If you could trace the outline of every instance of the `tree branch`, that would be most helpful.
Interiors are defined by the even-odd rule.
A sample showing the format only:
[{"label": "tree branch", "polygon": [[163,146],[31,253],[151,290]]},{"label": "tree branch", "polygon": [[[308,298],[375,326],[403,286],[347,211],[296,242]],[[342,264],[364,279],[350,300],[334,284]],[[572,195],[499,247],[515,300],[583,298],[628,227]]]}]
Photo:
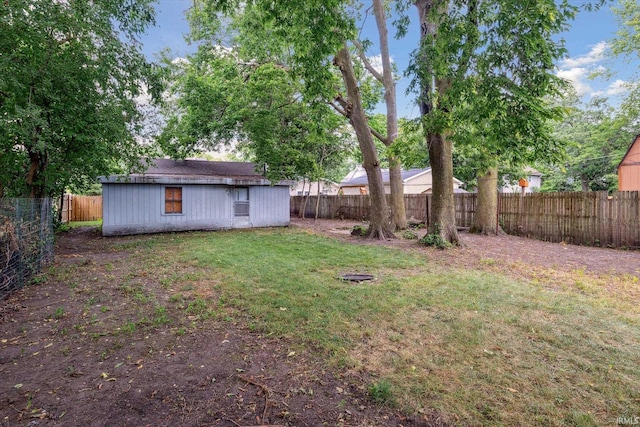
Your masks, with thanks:
[{"label": "tree branch", "polygon": [[383,75],[378,72],[372,65],[366,56],[364,50],[364,48],[361,42],[357,40],[352,40],[352,43],[356,46],[358,55],[365,67],[374,77],[377,80],[381,83],[384,83]]},{"label": "tree branch", "polygon": [[374,136],[383,143],[383,144],[388,145],[388,139],[389,138],[385,137],[374,129],[370,127],[370,130],[373,136]]},{"label": "tree branch", "polygon": [[333,101],[329,101],[329,105],[330,105],[340,114],[348,118],[348,116],[346,110],[341,107],[342,106],[336,105]]},{"label": "tree branch", "polygon": [[471,0],[469,3],[467,13],[467,18],[470,28],[466,35],[466,39],[462,49],[462,55],[459,68],[458,67],[457,79],[462,79],[468,70],[473,52],[477,46],[479,38],[477,33],[479,24],[479,7],[478,0]]}]

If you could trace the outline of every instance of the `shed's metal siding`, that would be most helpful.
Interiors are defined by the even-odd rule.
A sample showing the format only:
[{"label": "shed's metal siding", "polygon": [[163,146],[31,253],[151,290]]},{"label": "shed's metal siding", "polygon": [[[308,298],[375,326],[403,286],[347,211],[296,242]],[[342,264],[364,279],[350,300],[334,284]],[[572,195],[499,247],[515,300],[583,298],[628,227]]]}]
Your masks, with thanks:
[{"label": "shed's metal siding", "polygon": [[274,226],[288,226],[290,222],[290,214],[289,209],[290,203],[289,186],[252,186],[250,190],[249,198],[250,202],[250,219],[251,225],[255,227]]},{"label": "shed's metal siding", "polygon": [[155,184],[103,184],[103,236],[192,230],[232,228],[232,205],[228,187],[212,185],[182,185],[183,214],[171,215],[164,214],[163,200],[164,186]]},{"label": "shed's metal siding", "polygon": [[[103,235],[107,236],[175,231],[225,229],[234,228],[234,219],[232,186],[224,185],[189,184],[166,184],[182,187],[182,205],[183,213],[178,215],[164,215],[163,197],[165,185],[160,184],[128,183],[103,183]],[[250,226],[258,227],[265,226],[289,226],[289,193],[288,186],[251,186],[250,191]]]}]

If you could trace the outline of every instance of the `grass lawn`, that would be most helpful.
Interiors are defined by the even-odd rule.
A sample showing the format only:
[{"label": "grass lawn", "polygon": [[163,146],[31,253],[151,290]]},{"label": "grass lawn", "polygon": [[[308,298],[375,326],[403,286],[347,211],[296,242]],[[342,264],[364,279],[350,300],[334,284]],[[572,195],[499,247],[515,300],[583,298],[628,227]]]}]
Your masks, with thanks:
[{"label": "grass lawn", "polygon": [[[271,229],[204,233],[166,234],[126,243],[138,273],[157,280],[174,302],[197,294],[197,303],[190,306],[194,314],[214,319],[233,319],[270,335],[287,338],[295,344],[321,352],[337,368],[366,373],[370,398],[412,413],[440,412],[446,420],[459,425],[560,425],[583,426],[616,424],[620,416],[630,420],[640,415],[640,309],[637,301],[620,303],[605,292],[588,292],[560,286],[548,287],[535,280],[517,281],[498,272],[446,268],[428,259],[424,252],[343,243],[295,229]],[[355,284],[336,279],[343,273],[370,273],[376,276],[375,282]],[[589,276],[581,276],[581,283],[589,282]],[[638,286],[630,277],[627,286]]]},{"label": "grass lawn", "polygon": [[58,227],[58,231],[62,232],[67,231],[71,229],[83,227],[102,227],[102,219],[92,221],[75,221],[62,224]]}]

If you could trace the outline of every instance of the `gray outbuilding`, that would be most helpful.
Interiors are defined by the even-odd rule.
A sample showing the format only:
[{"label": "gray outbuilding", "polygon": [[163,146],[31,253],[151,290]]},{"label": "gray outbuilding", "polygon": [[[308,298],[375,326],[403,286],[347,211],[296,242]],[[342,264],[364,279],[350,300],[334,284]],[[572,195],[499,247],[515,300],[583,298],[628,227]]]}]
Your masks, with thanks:
[{"label": "gray outbuilding", "polygon": [[150,166],[143,174],[117,175],[98,178],[102,184],[103,202],[103,216],[102,235],[107,236],[179,231],[281,226],[289,226],[289,187],[292,182],[282,181],[273,184],[256,170],[255,164],[242,162],[218,162],[202,160],[179,160],[157,159],[150,162]]}]

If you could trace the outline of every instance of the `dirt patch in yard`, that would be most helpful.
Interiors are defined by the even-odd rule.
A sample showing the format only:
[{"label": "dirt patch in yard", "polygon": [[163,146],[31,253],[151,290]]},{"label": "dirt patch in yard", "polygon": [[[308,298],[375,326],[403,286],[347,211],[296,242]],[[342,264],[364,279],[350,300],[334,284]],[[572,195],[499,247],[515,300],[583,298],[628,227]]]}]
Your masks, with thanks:
[{"label": "dirt patch in yard", "polygon": [[140,275],[127,257],[133,246],[144,252],[149,236],[102,238],[95,228],[80,228],[58,236],[54,262],[42,283],[29,286],[0,302],[0,426],[54,426],[61,425],[106,426],[321,426],[429,426],[446,425],[435,415],[408,416],[370,401],[367,394],[368,379],[326,364],[320,355],[285,340],[262,335],[249,329],[242,320],[211,319],[198,305],[198,295],[153,308],[157,301],[149,300],[150,288],[162,285]]},{"label": "dirt patch in yard", "polygon": [[[498,263],[501,271],[509,270],[518,275],[520,270],[526,270],[530,268],[554,270],[560,272],[580,272],[601,276],[632,275],[640,278],[640,251],[624,250],[570,245],[562,243],[553,243],[504,234],[493,236],[484,236],[461,231],[459,235],[463,246],[447,251],[443,251],[433,248],[418,247],[415,240],[402,239],[400,232],[397,239],[389,240],[370,240],[351,236],[350,231],[357,225],[367,227],[366,223],[355,221],[329,220],[316,220],[292,218],[292,225],[311,230],[317,233],[355,243],[381,245],[425,252],[430,259],[444,264],[465,267],[485,268]],[[427,233],[425,229],[416,232],[420,238]]]},{"label": "dirt patch in yard", "polygon": [[[370,400],[365,387],[371,380],[341,367],[328,366],[318,353],[282,339],[262,335],[248,328],[242,320],[211,319],[199,308],[197,295],[154,308],[148,290],[161,285],[139,274],[128,258],[132,246],[144,251],[148,235],[102,239],[94,228],[73,230],[58,237],[55,262],[42,283],[29,286],[0,302],[0,426],[107,425],[310,426],[329,425],[352,426],[423,426],[446,425],[437,414],[405,415]],[[441,265],[503,271],[528,278],[543,271],[551,275],[550,283],[562,275],[580,273],[606,279],[621,276],[640,276],[640,252],[622,251],[555,244],[509,236],[477,236],[462,232],[463,247],[445,251],[418,247],[414,240],[371,241],[349,235],[356,222],[293,219],[291,225],[355,244],[381,244],[424,253],[427,258]]]}]

